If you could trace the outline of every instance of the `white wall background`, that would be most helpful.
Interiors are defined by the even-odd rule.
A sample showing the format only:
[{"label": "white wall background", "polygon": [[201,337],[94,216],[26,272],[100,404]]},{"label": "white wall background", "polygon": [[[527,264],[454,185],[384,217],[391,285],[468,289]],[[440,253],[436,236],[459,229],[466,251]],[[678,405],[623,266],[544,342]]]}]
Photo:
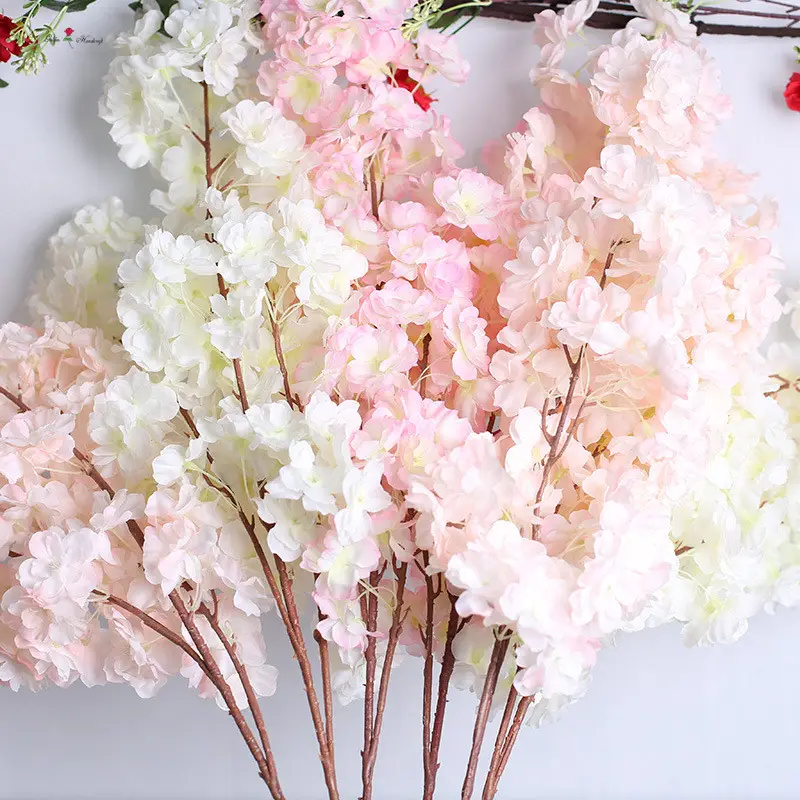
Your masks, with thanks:
[{"label": "white wall background", "polygon": [[[601,655],[590,692],[554,726],[523,732],[502,784],[500,798],[632,798],[800,798],[800,616],[787,611],[775,617],[759,617],[743,641],[724,649],[686,650],[675,627],[625,637]],[[127,687],[53,689],[34,695],[0,689],[0,798],[121,799],[128,798],[246,798],[267,796],[233,724],[211,702],[200,700],[177,680],[152,701],[142,701]],[[149,179],[144,171],[133,173],[122,166],[95,111],[101,80],[110,56],[108,36],[128,23],[122,0],[104,0],[72,20],[77,33],[106,38],[104,46],[59,44],[52,52],[52,64],[40,78],[11,77],[11,87],[0,91],[0,320],[18,314],[28,280],[42,259],[47,236],[78,207],[113,193],[123,198],[130,209],[145,214]],[[800,278],[800,115],[786,111],[780,94],[794,64],[788,42],[709,37],[705,43],[718,60],[738,114],[719,136],[721,151],[745,169],[761,173],[760,189],[781,201],[783,226],[776,238],[789,266],[788,280]],[[459,35],[474,72],[466,87],[440,91],[440,108],[448,112],[472,162],[477,161],[481,143],[510,129],[533,102],[527,76],[534,54],[528,25],[479,20]],[[264,702],[286,795],[291,800],[317,800],[323,793],[306,706],[284,639],[277,631],[272,651],[283,676],[280,693]],[[376,800],[412,800],[419,795],[420,714],[418,664],[401,666],[390,691],[388,722],[378,759]],[[439,795],[446,800],[459,796],[476,699],[462,694],[450,702],[442,752]],[[360,715],[355,707],[339,711],[339,770],[343,799],[358,796]],[[19,12],[17,0],[5,12]]]}]

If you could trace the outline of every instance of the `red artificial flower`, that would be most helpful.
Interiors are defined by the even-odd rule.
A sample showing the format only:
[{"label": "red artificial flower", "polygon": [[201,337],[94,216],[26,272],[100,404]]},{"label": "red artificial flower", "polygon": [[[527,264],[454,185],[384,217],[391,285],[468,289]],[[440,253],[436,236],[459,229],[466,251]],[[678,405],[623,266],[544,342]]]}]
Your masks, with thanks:
[{"label": "red artificial flower", "polygon": [[410,76],[407,70],[399,69],[395,73],[395,80],[398,86],[412,92],[415,103],[424,111],[429,110],[432,103],[436,101],[414,80]]},{"label": "red artificial flower", "polygon": [[800,112],[800,73],[795,72],[791,77],[784,92],[785,101],[789,109]]},{"label": "red artificial flower", "polygon": [[21,51],[19,45],[15,42],[10,41],[9,37],[15,26],[12,19],[4,15],[0,14],[0,62],[8,62],[12,56],[19,56]]},{"label": "red artificial flower", "polygon": [[67,37],[71,37],[75,30],[70,27],[66,28],[65,28],[64,32]]}]

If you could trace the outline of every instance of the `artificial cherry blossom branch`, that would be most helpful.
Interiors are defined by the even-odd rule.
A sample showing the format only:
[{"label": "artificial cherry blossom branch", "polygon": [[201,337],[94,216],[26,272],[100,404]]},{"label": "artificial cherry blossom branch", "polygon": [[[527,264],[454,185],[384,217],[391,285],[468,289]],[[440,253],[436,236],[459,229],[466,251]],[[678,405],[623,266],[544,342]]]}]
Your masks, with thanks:
[{"label": "artificial cherry blossom branch", "polygon": [[[691,588],[697,596],[689,622],[706,639],[720,633],[705,608],[718,592],[748,592],[769,603],[793,553],[774,476],[792,475],[793,444],[776,406],[792,403],[795,391],[743,406],[776,386],[748,361],[774,312],[771,265],[757,219],[739,221],[729,196],[740,193],[738,173],[711,160],[706,138],[727,109],[713,66],[696,41],[689,14],[646,1],[642,20],[585,66],[593,92],[580,123],[554,112],[563,51],[597,3],[576,3],[563,19],[544,13],[537,37],[547,41],[534,74],[544,100],[510,139],[502,179],[454,166],[459,148],[422,84],[433,72],[460,83],[468,72],[452,38],[423,26],[470,5],[443,10],[439,0],[385,10],[377,37],[365,36],[363,8],[326,9],[281,1],[257,32],[249,5],[196,2],[162,18],[154,7],[134,36],[120,37],[101,110],[127,164],[154,166],[168,184],[153,198],[169,217],[157,228],[132,221],[112,202],[79,215],[62,236],[60,261],[31,301],[45,332],[5,327],[2,365],[21,398],[35,397],[34,414],[12,420],[2,433],[3,471],[13,485],[6,499],[10,577],[20,601],[4,598],[2,616],[20,655],[4,653],[3,676],[73,678],[97,658],[74,659],[31,639],[25,604],[38,604],[96,657],[114,645],[104,670],[148,694],[182,661],[233,716],[274,798],[281,790],[255,687],[273,668],[244,657],[264,647],[263,630],[239,600],[261,607],[271,593],[302,675],[329,795],[336,797],[331,653],[343,662],[335,688],[344,701],[364,687],[363,798],[371,800],[394,660],[404,638],[421,638],[423,800],[433,800],[449,690],[462,651],[481,654],[473,680],[479,694],[463,796],[474,795],[490,710],[505,703],[483,787],[484,800],[493,797],[532,702],[543,716],[581,695],[603,640],[648,607],[648,624],[667,621],[654,597]],[[140,661],[130,651],[154,636],[143,622],[106,632],[84,594],[123,596],[143,565],[149,583],[169,589],[174,612],[152,611],[197,657],[167,645]],[[737,523],[729,540],[781,565],[762,585],[695,566],[715,561],[709,545],[687,530],[683,546],[668,520],[692,506]],[[119,499],[102,515],[113,523],[123,490],[147,488],[147,517],[127,527],[146,551],[109,569],[96,500],[113,490],[89,459],[114,456]],[[737,316],[726,289],[739,286],[735,299],[756,309],[740,322],[744,370],[720,357],[705,317]],[[601,275],[596,234],[627,230],[637,255],[621,284],[608,286],[614,242]],[[61,407],[75,410],[98,450],[71,454],[70,421],[42,402],[51,389],[55,364]],[[723,493],[703,478],[718,441],[737,441],[730,481],[740,489]],[[725,371],[723,412],[675,419],[673,398],[688,393],[691,410],[718,406],[720,395],[700,363],[704,346],[708,366]],[[34,510],[42,530],[31,532],[16,507],[19,486],[32,497],[35,483],[58,507]],[[750,534],[752,497],[762,498],[776,529],[769,542]],[[572,449],[587,456],[585,481],[598,489],[589,505],[570,475]],[[272,335],[277,386],[251,367]],[[316,603],[315,645],[302,637],[301,594]],[[704,309],[693,284],[717,286],[724,308]],[[188,69],[208,82],[182,99],[176,88]],[[687,67],[702,77],[703,92],[683,92],[677,79]],[[557,374],[540,406],[530,404],[539,376]],[[548,527],[567,544],[546,548],[529,534]],[[100,328],[128,354],[118,360],[99,335],[68,324]],[[419,516],[427,553],[416,549],[422,537],[400,517],[410,507]],[[634,63],[636,75],[608,83],[609,68]],[[51,601],[40,588],[55,569],[62,585]],[[679,115],[663,116],[676,90],[686,100]],[[311,654],[318,647],[323,676],[318,696]],[[491,629],[461,609],[507,621]],[[137,85],[149,115],[130,102],[130,85]],[[222,436],[203,456],[206,426]],[[684,257],[703,280],[685,285]],[[644,529],[648,547],[625,546]],[[645,82],[658,102],[639,104]],[[675,447],[647,447],[663,433]],[[251,544],[241,551],[237,515]],[[293,393],[294,375],[303,376],[303,393]],[[297,311],[300,338],[288,335]],[[109,604],[109,618],[131,613]],[[552,145],[570,139],[568,155]],[[667,287],[683,286],[681,303]]]},{"label": "artificial cherry blossom branch", "polygon": [[[210,189],[213,185],[214,176],[216,171],[225,159],[221,160],[216,166],[212,166],[212,151],[211,138],[213,130],[210,120],[209,91],[208,83],[202,80],[204,133],[202,137],[192,133],[204,149],[206,189]],[[243,410],[246,411],[249,405],[242,372],[241,362],[239,358],[233,358],[232,362],[239,400]],[[221,273],[217,273],[218,288],[221,295],[226,298],[228,292],[228,288]],[[214,241],[213,235],[207,234],[206,238],[210,242]]]},{"label": "artificial cherry blossom branch", "polygon": [[[282,800],[282,796],[275,791],[266,758],[256,743],[252,733],[237,705],[234,697],[200,632],[176,589],[167,595],[193,642],[205,667],[201,667],[222,696],[239,730],[258,765],[261,776],[269,788],[275,800]],[[75,447],[73,451],[75,457],[82,465],[87,475],[93,479],[95,483],[113,499],[115,492],[108,482],[103,478],[89,458]],[[30,412],[30,407],[19,397],[0,385],[0,393],[16,405],[22,413]],[[134,520],[128,520],[127,525],[134,539],[141,549],[144,545],[144,534],[139,524]],[[170,642],[177,643],[172,636],[165,636]],[[135,608],[131,606],[127,610]]]},{"label": "artificial cherry blossom branch", "polygon": [[[579,348],[577,356],[573,357],[567,345],[562,346],[570,371],[570,379],[555,432],[551,435],[547,429],[547,419],[549,415],[549,399],[545,398],[542,411],[542,432],[550,447],[542,469],[541,480],[536,496],[535,507],[540,507],[551,471],[563,455],[576,431],[587,401],[585,396],[565,434],[566,422],[573,402],[587,348],[585,344]],[[513,683],[507,698],[483,792],[483,800],[490,800],[496,792],[498,783],[509,757],[526,712],[533,698],[521,697],[511,725],[511,718],[517,694]],[[616,250],[623,241],[612,241],[603,266],[599,284],[601,290],[605,287],[609,270],[613,262]],[[533,527],[534,539],[540,523],[536,523]]]},{"label": "artificial cherry blossom branch", "polygon": [[[243,510],[229,486],[215,484],[207,475],[205,480],[213,487],[225,495],[234,506],[252,544],[277,607],[299,665],[320,749],[320,758],[331,800],[338,798],[332,744],[332,705],[326,701],[326,708],[330,708],[330,715],[326,717],[327,727],[323,724],[307,650],[304,643],[289,576],[285,564],[278,556],[274,556],[280,587],[262,545],[257,536],[254,523]],[[326,697],[330,694],[330,671],[323,669],[323,681],[327,677]],[[197,429],[189,414],[187,423],[194,434]],[[269,531],[269,526],[259,519],[263,528]]]},{"label": "artificial cherry blossom branch", "polygon": [[[325,710],[325,721],[321,717],[318,698],[293,594],[292,583],[285,564],[279,556],[274,555],[285,604],[284,622],[300,666],[319,747],[326,783],[331,800],[338,797],[335,768],[331,678],[327,642],[323,645],[321,637],[314,637],[318,645],[323,685],[323,698]],[[302,411],[302,403],[297,395],[293,394],[282,346],[280,327],[273,299],[270,295],[268,306],[274,347],[282,376],[287,403],[294,408]],[[263,558],[262,567],[267,562]]]},{"label": "artificial cherry blossom branch", "polygon": [[[252,542],[277,605],[299,663],[320,748],[320,757],[323,767],[326,783],[331,800],[338,798],[338,791],[336,787],[335,768],[328,742],[333,737],[324,729],[310,665],[295,604],[291,582],[285,565],[279,557],[274,557],[280,583],[279,591],[267,558],[257,539],[253,525],[245,522],[245,527]],[[209,189],[213,184],[214,170],[212,166],[211,143],[212,130],[210,120],[208,83],[202,81],[203,101],[204,135],[198,138],[203,146],[205,155],[206,183]],[[279,328],[270,308],[276,352],[284,379],[288,402],[294,406],[300,401],[292,396],[288,381],[288,376],[280,342]],[[240,359],[232,359],[239,400],[243,413],[248,410],[249,404],[244,382]],[[219,272],[217,276],[221,295],[227,296],[227,285]],[[329,670],[323,670],[323,676],[327,675],[330,681]],[[244,513],[240,510],[240,518],[245,519]],[[278,600],[282,592],[283,604]]]},{"label": "artificial cherry blossom branch", "polygon": [[[551,435],[547,429],[547,420],[549,412],[549,399],[545,398],[542,411],[542,432],[550,447],[541,472],[541,481],[536,495],[535,506],[538,509],[542,501],[549,477],[553,468],[563,455],[576,430],[588,397],[584,397],[563,441],[562,436],[580,377],[582,366],[587,348],[585,344],[579,348],[577,356],[573,358],[567,345],[562,346],[570,371],[569,384],[555,432]],[[613,262],[616,250],[623,241],[612,241],[604,263],[599,283],[601,290],[605,287],[609,270]],[[541,523],[537,522],[533,526],[533,535],[535,539]]]}]

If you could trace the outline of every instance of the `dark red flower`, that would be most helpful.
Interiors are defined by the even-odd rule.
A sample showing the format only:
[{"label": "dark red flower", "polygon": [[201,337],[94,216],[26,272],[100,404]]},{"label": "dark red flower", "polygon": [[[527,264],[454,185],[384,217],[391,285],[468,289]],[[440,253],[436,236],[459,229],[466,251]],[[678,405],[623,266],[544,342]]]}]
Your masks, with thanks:
[{"label": "dark red flower", "polygon": [[800,112],[800,73],[794,73],[791,77],[784,92],[784,95],[787,105],[791,110]]},{"label": "dark red flower", "polygon": [[401,69],[395,71],[395,81],[399,87],[404,88],[413,93],[413,97],[415,102],[422,110],[426,111],[430,109],[431,105],[435,100],[414,80],[410,76],[407,70]]},{"label": "dark red flower", "polygon": [[15,42],[10,41],[9,37],[15,26],[12,19],[4,15],[0,14],[0,62],[8,62],[12,56],[16,56],[20,55],[20,46]]},{"label": "dark red flower", "polygon": [[66,28],[65,28],[64,32],[66,37],[71,37],[75,30],[70,27]]}]

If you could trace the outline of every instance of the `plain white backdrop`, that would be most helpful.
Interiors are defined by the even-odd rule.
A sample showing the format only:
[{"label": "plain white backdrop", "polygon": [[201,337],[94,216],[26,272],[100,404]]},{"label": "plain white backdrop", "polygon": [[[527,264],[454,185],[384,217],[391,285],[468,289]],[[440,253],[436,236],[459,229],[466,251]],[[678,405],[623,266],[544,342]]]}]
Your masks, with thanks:
[{"label": "plain white backdrop", "polygon": [[[620,638],[616,646],[603,652],[588,694],[555,725],[523,732],[500,789],[503,800],[537,798],[800,798],[800,615],[785,611],[775,617],[758,617],[743,641],[723,649],[687,650],[674,626]],[[0,798],[189,799],[266,797],[251,760],[231,721],[212,702],[200,700],[177,679],[152,701],[142,701],[127,687],[52,689],[35,695],[0,689]],[[43,259],[47,237],[80,206],[116,193],[130,209],[146,216],[150,179],[146,171],[130,172],[120,163],[96,111],[102,77],[111,56],[110,37],[130,21],[123,0],[101,0],[87,12],[71,17],[75,35],[106,39],[103,44],[60,44],[52,50],[52,65],[38,78],[11,77],[11,87],[0,91],[0,275],[0,320],[19,316],[28,281]],[[721,152],[746,170],[761,173],[760,190],[779,199],[783,226],[775,238],[788,264],[787,282],[800,278],[800,115],[786,110],[780,93],[794,67],[791,47],[786,41],[708,37],[705,44],[718,60],[738,113],[718,137]],[[482,142],[508,132],[534,100],[527,76],[535,54],[528,25],[487,20],[473,23],[458,36],[474,71],[466,87],[439,90],[439,108],[452,116],[454,131],[467,148],[467,161],[477,164]],[[279,693],[264,703],[286,795],[291,800],[315,800],[324,796],[305,701],[283,637],[276,629],[271,651],[282,675]],[[377,764],[377,800],[412,800],[420,795],[420,666],[404,664],[392,682],[387,723]],[[449,705],[439,782],[443,800],[459,796],[476,698],[458,693]],[[339,770],[343,799],[358,796],[360,719],[356,706],[337,711]],[[16,0],[4,13],[18,13],[20,0]]]}]

